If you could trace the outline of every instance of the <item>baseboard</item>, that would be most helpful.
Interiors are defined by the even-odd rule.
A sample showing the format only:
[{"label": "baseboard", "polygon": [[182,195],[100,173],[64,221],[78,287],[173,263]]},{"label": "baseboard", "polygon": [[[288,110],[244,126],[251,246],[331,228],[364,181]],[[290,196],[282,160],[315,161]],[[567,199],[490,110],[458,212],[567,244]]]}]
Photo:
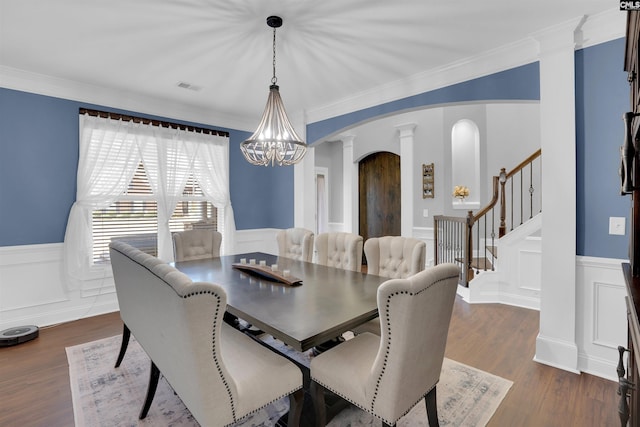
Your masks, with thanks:
[{"label": "baseboard", "polygon": [[537,362],[578,374],[580,373],[578,366],[578,348],[575,343],[557,340],[546,337],[539,334],[536,340],[536,353],[533,360]]}]

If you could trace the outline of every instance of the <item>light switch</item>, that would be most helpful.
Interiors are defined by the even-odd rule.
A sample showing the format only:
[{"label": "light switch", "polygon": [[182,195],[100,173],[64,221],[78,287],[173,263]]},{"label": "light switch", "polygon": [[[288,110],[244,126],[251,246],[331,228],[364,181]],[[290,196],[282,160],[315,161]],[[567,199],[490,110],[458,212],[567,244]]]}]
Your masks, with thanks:
[{"label": "light switch", "polygon": [[625,217],[610,217],[609,222],[609,234],[612,235],[625,235]]},{"label": "light switch", "polygon": [[426,218],[428,217],[428,209],[423,209],[423,217]]}]

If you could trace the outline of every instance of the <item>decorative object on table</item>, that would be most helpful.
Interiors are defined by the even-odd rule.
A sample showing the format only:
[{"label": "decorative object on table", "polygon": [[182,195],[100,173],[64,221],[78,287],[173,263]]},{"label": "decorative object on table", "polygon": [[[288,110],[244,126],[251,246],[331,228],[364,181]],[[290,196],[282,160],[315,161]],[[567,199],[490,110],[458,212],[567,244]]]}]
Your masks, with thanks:
[{"label": "decorative object on table", "polygon": [[287,166],[298,163],[304,157],[306,150],[306,145],[298,135],[287,117],[283,102],[280,96],[276,75],[276,29],[282,25],[282,18],[275,16],[268,16],[267,21],[268,26],[273,28],[273,73],[268,100],[261,120],[256,131],[239,146],[246,160],[255,165]]},{"label": "decorative object on table", "polygon": [[[113,354],[117,352],[122,337],[115,336],[75,346],[66,348],[75,422],[75,426],[105,426],[136,425],[140,404],[147,386],[149,358],[134,338],[131,339],[129,353],[118,370],[113,369]],[[438,388],[438,412],[441,425],[456,426],[482,426],[486,425],[508,392],[513,383],[505,379],[449,359],[445,358]],[[191,414],[165,380],[161,377],[152,409],[145,420],[147,425],[199,427]],[[261,427],[274,426],[279,418],[288,411],[288,400],[283,398],[246,418],[234,427]],[[354,407],[350,407],[339,413],[328,425],[336,427],[342,426],[379,425],[372,416]],[[308,367],[313,356],[312,351],[298,352],[267,334],[260,337],[262,341],[293,358],[304,366]],[[398,427],[420,425],[426,418],[424,405],[418,405],[398,422]]]},{"label": "decorative object on table", "polygon": [[423,198],[434,198],[434,162],[429,164],[423,164],[422,167],[423,192]]},{"label": "decorative object on table", "polygon": [[274,263],[276,269],[271,266],[267,266],[265,262],[263,265],[264,261],[260,261],[260,264],[233,263],[231,267],[244,271],[258,275],[266,278],[269,280],[285,284],[291,286],[297,286],[302,285],[302,279],[292,276],[288,270],[279,271]]},{"label": "decorative object on table", "polygon": [[470,192],[469,193],[469,188],[465,186],[455,186],[452,194],[453,196],[463,202],[465,198],[469,196]]}]

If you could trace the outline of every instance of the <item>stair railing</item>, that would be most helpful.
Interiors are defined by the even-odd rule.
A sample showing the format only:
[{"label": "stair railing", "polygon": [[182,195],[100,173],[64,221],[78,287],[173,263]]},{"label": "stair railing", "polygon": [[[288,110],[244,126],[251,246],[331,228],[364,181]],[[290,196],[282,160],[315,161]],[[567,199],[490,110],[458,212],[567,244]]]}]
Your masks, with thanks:
[{"label": "stair railing", "polygon": [[509,172],[502,168],[499,175],[492,178],[492,197],[489,203],[476,213],[469,210],[466,217],[459,217],[438,215],[434,216],[434,264],[449,262],[459,263],[462,267],[459,282],[462,286],[468,286],[469,281],[481,271],[495,270],[496,248],[496,238],[502,237],[507,233],[542,211],[542,193],[535,189],[541,189],[541,150],[539,149]]}]

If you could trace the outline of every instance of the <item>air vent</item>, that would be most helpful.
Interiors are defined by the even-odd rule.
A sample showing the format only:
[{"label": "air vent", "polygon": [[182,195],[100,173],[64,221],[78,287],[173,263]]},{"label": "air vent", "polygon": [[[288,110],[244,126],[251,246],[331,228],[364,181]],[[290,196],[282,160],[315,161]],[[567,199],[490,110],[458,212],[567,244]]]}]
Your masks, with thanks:
[{"label": "air vent", "polygon": [[187,82],[182,82],[182,81],[177,83],[177,86],[183,89],[185,89],[195,91],[199,91],[203,88],[200,86],[194,85]]}]

